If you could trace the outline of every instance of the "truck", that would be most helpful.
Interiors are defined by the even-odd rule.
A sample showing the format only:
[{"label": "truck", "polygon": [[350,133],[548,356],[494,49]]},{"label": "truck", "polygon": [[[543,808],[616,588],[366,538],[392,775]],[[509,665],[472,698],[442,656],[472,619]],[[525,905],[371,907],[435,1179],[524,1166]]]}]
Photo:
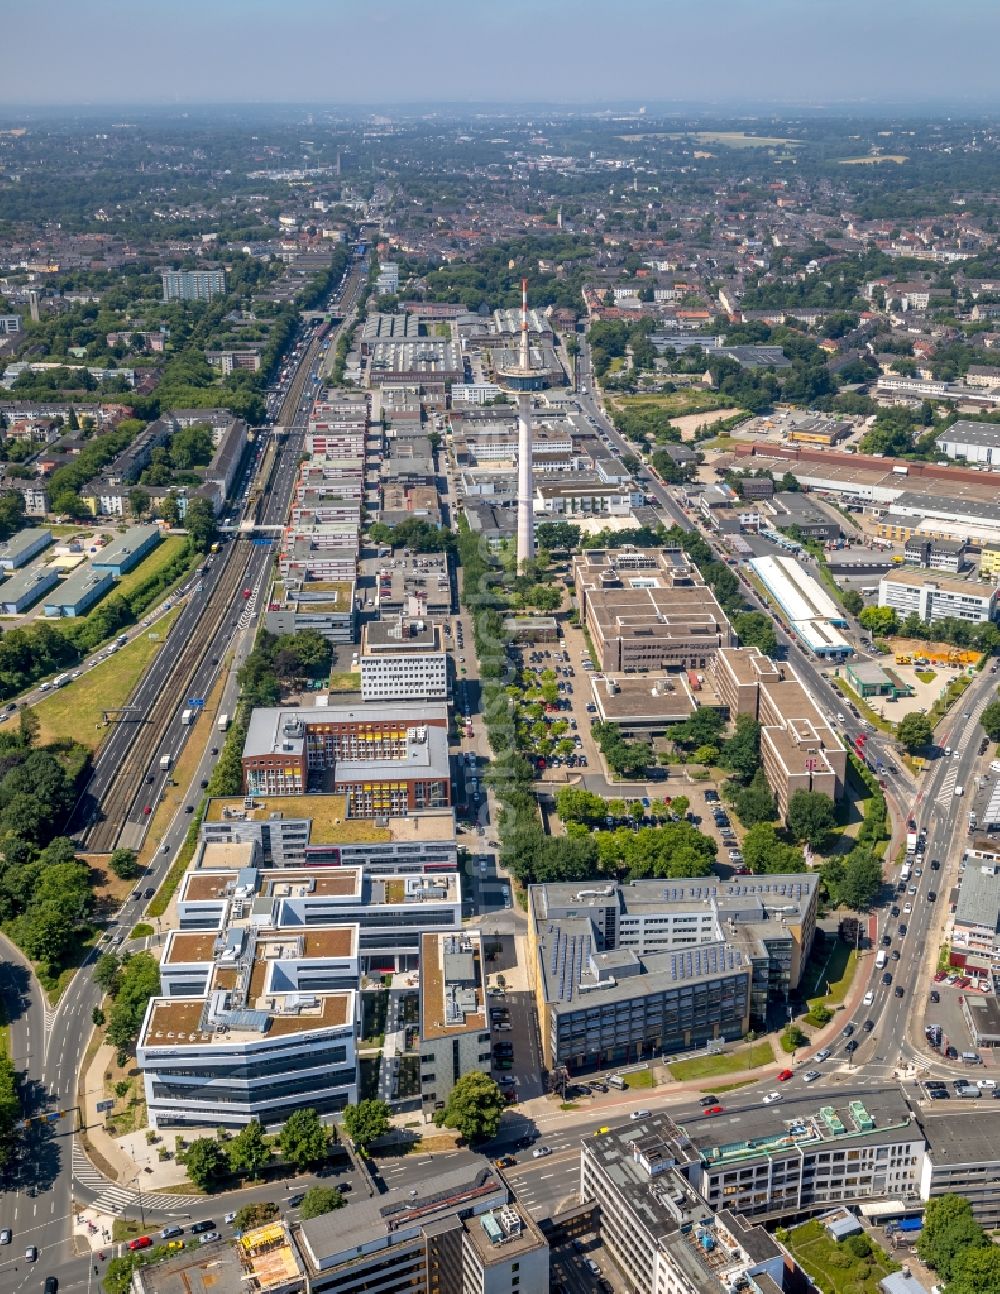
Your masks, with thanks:
[{"label": "truck", "polygon": [[160,757],[159,764],[159,768],[164,771],[168,771],[171,766],[172,758],[170,754],[165,754]]},{"label": "truck", "polygon": [[885,966],[887,959],[887,955],[885,949],[880,949],[877,954],[875,962],[876,968],[880,969]]},{"label": "truck", "polygon": [[911,875],[911,866],[909,862],[904,862],[900,875],[900,880],[904,882],[908,882]]},{"label": "truck", "polygon": [[912,818],[907,822],[906,835],[906,850],[908,854],[915,853],[917,844],[917,827],[915,822]]},{"label": "truck", "polygon": [[194,716],[194,711],[190,707],[183,710],[181,717],[181,723],[185,726],[189,726],[192,724]]},{"label": "truck", "polygon": [[219,731],[224,732],[228,729],[230,722],[228,714],[224,713],[219,715],[217,722],[217,727]]}]

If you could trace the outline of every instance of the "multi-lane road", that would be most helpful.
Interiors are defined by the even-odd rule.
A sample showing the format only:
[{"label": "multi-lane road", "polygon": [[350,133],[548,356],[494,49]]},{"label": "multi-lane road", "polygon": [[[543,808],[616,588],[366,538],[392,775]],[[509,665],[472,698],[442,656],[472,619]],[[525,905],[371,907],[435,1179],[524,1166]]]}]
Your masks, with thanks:
[{"label": "multi-lane road", "polygon": [[[17,1165],[10,1174],[0,1201],[0,1227],[13,1231],[12,1245],[0,1247],[0,1290],[16,1290],[49,1274],[58,1276],[63,1291],[87,1287],[99,1276],[100,1259],[76,1253],[71,1235],[73,1205],[99,1203],[120,1207],[138,1203],[141,1181],[113,1186],[86,1160],[74,1134],[78,1116],[78,1075],[92,1028],[92,1012],[103,996],[91,978],[96,951],[87,959],[53,1010],[19,950],[3,939],[0,990],[10,1024],[11,1055],[23,1076],[24,1111],[35,1120],[26,1129]],[[166,775],[157,767],[162,752],[175,756],[184,739],[207,741],[205,734],[182,726],[180,716],[190,695],[207,696],[227,655],[235,650],[234,669],[251,644],[256,615],[265,603],[273,550],[233,537],[192,588],[167,641],[130,701],[143,719],[151,713],[169,675],[174,645],[201,635],[204,647],[188,688],[172,699],[174,706],[129,806],[144,819],[143,804],[155,805]],[[321,357],[319,340],[313,339],[304,349],[284,396],[280,414],[284,431],[276,443],[273,461],[255,452],[237,489],[237,511],[253,495],[258,475],[266,465],[269,471],[255,521],[264,526],[280,526],[286,517],[303,444],[314,377]],[[147,891],[159,885],[183,839],[189,820],[182,809],[169,827],[149,869],[103,935],[101,948],[118,944],[141,915]],[[140,725],[125,722],[111,730],[99,754],[89,792],[96,803],[113,783],[115,772],[126,759]],[[208,623],[199,608],[219,585],[233,561],[241,575],[226,613]],[[158,1218],[191,1212],[191,1199],[142,1194],[151,1227]],[[338,306],[349,322],[367,271],[361,263],[349,275]],[[193,806],[214,760],[206,748],[186,798]],[[40,1251],[37,1266],[25,1262],[23,1253],[30,1244]],[[235,697],[235,683],[229,678],[225,698]]]}]

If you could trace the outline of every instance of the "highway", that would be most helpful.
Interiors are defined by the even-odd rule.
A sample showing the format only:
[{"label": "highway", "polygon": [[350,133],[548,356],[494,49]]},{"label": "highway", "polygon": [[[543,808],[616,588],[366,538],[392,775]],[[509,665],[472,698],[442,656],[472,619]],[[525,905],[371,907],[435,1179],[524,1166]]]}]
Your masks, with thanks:
[{"label": "highway", "polygon": [[[92,1257],[77,1255],[71,1233],[73,1204],[86,1205],[101,1200],[135,1212],[143,1183],[135,1181],[114,1186],[89,1164],[75,1137],[79,1070],[92,1030],[92,1012],[103,996],[92,980],[92,965],[107,946],[118,946],[142,914],[146,891],[158,887],[183,840],[189,819],[182,809],[168,829],[162,848],[104,933],[100,947],[89,955],[53,1011],[21,952],[0,936],[3,959],[0,988],[10,1025],[11,1053],[21,1071],[25,1115],[46,1118],[27,1127],[18,1163],[8,1178],[0,1204],[0,1227],[13,1230],[13,1244],[0,1248],[0,1291],[15,1290],[49,1275],[57,1275],[62,1291],[89,1287],[97,1278]],[[176,753],[184,736],[205,742],[206,750],[185,800],[194,806],[201,796],[200,783],[214,765],[207,734],[181,727],[180,714],[190,696],[207,696],[225,657],[235,646],[238,660],[249,651],[261,606],[265,606],[273,549],[233,538],[206,571],[200,595],[193,590],[156,662],[138,686],[131,702],[148,715],[162,691],[179,645],[201,633],[200,661],[184,694],[171,696],[172,713],[144,770],[146,780],[131,803],[154,803],[164,780],[157,766],[160,753]],[[284,436],[279,439],[257,522],[280,526],[287,515],[311,405],[311,381],[321,350],[315,339],[304,350],[282,401]],[[140,726],[125,722],[112,729],[99,754],[89,791],[95,800],[111,785]],[[198,608],[221,583],[233,559],[239,564],[240,583],[254,595],[246,601],[238,586],[226,612],[207,637]],[[143,1195],[150,1227],[163,1224],[161,1219],[189,1215],[192,1197]],[[344,285],[340,311],[349,320],[365,279],[366,265],[357,265]],[[237,490],[236,517],[253,489],[254,474],[266,460],[259,452],[251,461]],[[23,1260],[26,1246],[37,1245],[40,1260],[33,1266]],[[240,554],[228,562],[221,558],[226,549]],[[231,680],[225,698],[236,698]],[[207,1202],[201,1211],[211,1217]]]}]

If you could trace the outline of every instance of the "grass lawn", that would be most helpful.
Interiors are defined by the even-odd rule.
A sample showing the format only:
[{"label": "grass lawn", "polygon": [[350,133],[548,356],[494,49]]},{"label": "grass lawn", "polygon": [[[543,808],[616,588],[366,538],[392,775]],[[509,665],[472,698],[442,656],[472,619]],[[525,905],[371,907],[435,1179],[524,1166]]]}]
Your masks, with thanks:
[{"label": "grass lawn", "polygon": [[671,393],[655,394],[646,394],[639,396],[619,396],[608,402],[614,408],[644,412],[657,411],[668,416],[709,412],[732,405],[732,399],[702,388],[682,388]]},{"label": "grass lawn", "polygon": [[[113,591],[117,596],[126,597],[137,587],[153,576],[157,575],[172,563],[189,545],[186,536],[172,535],[163,540],[139,565],[122,577],[115,585]],[[195,559],[193,555],[192,566]]]},{"label": "grass lawn", "polygon": [[915,671],[916,678],[923,684],[929,684],[936,678],[936,672],[932,669],[920,669]]},{"label": "grass lawn", "polygon": [[630,1090],[652,1089],[655,1085],[655,1080],[651,1070],[641,1070],[622,1075],[626,1088]]},{"label": "grass lawn", "polygon": [[161,648],[179,608],[173,608],[152,630],[136,639],[109,658],[32,707],[40,723],[40,743],[72,739],[92,750],[96,749],[108,732],[102,721],[102,710],[123,705]]},{"label": "grass lawn", "polygon": [[765,1066],[774,1063],[774,1054],[771,1042],[766,1040],[731,1051],[711,1056],[699,1056],[675,1062],[668,1067],[671,1076],[678,1081],[699,1080]]},{"label": "grass lawn", "polygon": [[348,692],[360,690],[361,682],[360,672],[349,671],[335,672],[330,674],[327,686],[330,692]]},{"label": "grass lawn", "polygon": [[[858,951],[838,939],[826,961],[807,968],[807,977],[803,982],[803,990],[812,1006],[818,1002],[830,1007],[843,1002],[850,988],[857,967]],[[823,993],[828,983],[830,992]]]},{"label": "grass lawn", "polygon": [[845,165],[874,165],[886,163],[894,163],[900,166],[908,160],[908,155],[896,154],[885,154],[876,156],[863,156],[838,160],[838,164]]},{"label": "grass lawn", "polygon": [[871,1257],[857,1259],[841,1244],[829,1237],[818,1220],[812,1220],[790,1231],[788,1247],[808,1276],[824,1294],[878,1294],[880,1281],[899,1268],[877,1245],[873,1245]]},{"label": "grass lawn", "polygon": [[706,1085],[704,1089],[705,1094],[711,1093],[716,1094],[724,1093],[739,1089],[747,1085],[751,1085],[757,1081],[755,1078],[746,1078],[735,1082],[726,1084],[718,1084]]}]

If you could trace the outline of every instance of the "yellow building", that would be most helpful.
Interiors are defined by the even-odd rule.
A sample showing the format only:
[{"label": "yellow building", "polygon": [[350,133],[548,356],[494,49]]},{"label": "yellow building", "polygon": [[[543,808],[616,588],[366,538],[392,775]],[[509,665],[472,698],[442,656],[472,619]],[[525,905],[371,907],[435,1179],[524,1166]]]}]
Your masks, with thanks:
[{"label": "yellow building", "polygon": [[983,577],[1000,575],[1000,548],[983,547],[981,556],[980,573]]}]

